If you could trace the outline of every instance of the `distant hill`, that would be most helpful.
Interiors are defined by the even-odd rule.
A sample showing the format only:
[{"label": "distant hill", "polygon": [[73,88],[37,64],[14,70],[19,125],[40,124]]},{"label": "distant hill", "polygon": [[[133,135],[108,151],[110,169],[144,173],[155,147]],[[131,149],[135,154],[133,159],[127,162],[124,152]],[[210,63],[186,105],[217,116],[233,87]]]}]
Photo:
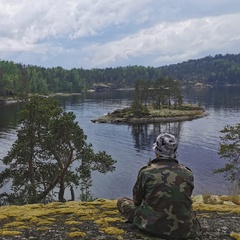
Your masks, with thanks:
[{"label": "distant hill", "polygon": [[190,60],[180,63],[161,67],[157,68],[163,76],[170,76],[175,79],[187,84],[192,82],[196,83],[196,82],[208,84],[213,85],[240,85],[240,54],[229,54],[223,55],[219,54],[214,57],[210,56],[195,60]]},{"label": "distant hill", "polygon": [[7,61],[0,60],[0,96],[25,96],[30,93],[36,93],[45,94],[61,92],[66,93],[76,93],[83,92],[89,89],[97,89],[102,91],[104,88],[98,86],[107,86],[107,89],[126,88],[131,88],[135,86],[136,81],[141,79],[150,82],[162,77],[170,77],[175,80],[179,80],[184,86],[192,85],[198,83],[209,84],[214,86],[221,85],[240,85],[240,54],[229,54],[223,55],[219,54],[213,57],[209,56],[195,60],[189,60],[181,63],[158,67],[131,66],[100,69],[90,69],[74,68],[70,70],[63,69],[62,67],[46,68]]}]

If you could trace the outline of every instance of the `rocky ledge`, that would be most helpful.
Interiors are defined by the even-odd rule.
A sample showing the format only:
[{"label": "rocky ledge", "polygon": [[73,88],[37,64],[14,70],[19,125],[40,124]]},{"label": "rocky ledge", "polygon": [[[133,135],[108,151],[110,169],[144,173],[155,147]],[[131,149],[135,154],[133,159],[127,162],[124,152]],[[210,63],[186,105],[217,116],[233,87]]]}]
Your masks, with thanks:
[{"label": "rocky ledge", "polygon": [[[115,239],[122,240],[134,240],[138,239],[147,240],[161,240],[160,238],[152,237],[146,235],[138,230],[129,223],[121,216],[116,208],[116,200],[98,199],[92,202],[67,202],[65,203],[55,202],[47,204],[36,204],[20,206],[4,206],[0,207],[1,214],[0,217],[0,240],[23,240],[27,239],[38,240],[59,240],[82,239],[111,240]],[[193,198],[193,206],[197,214],[202,227],[202,235],[198,240],[221,240],[240,239],[240,196],[216,196],[212,195],[206,196],[198,195]]]}]

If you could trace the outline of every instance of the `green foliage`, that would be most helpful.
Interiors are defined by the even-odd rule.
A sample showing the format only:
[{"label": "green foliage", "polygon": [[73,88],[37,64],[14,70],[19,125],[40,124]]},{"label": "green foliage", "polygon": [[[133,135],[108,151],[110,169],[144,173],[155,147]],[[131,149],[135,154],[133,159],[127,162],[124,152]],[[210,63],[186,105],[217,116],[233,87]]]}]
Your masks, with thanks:
[{"label": "green foliage", "polygon": [[65,201],[64,196],[65,191],[68,187],[72,192],[73,186],[81,186],[81,190],[83,194],[89,193],[91,185],[91,175],[92,171],[97,171],[104,173],[115,170],[114,163],[116,162],[108,155],[104,152],[93,153],[92,145],[86,143],[87,137],[83,131],[75,120],[75,115],[71,112],[65,112],[59,107],[59,103],[53,98],[49,98],[37,96],[33,96],[26,103],[23,109],[20,113],[20,129],[18,130],[17,139],[8,153],[2,161],[6,167],[4,171],[0,173],[0,187],[3,187],[6,183],[11,183],[11,194],[2,194],[4,201],[13,204],[21,204],[53,201],[58,193],[58,201]]},{"label": "green foliage", "polygon": [[152,99],[152,105],[154,109],[156,109],[160,110],[165,106],[167,106],[170,110],[171,108],[178,109],[181,107],[182,103],[182,98],[181,94],[180,83],[177,81],[169,77],[163,78],[165,77],[161,77],[159,78],[153,82]]},{"label": "green foliage", "polygon": [[134,103],[136,104],[132,104],[130,112],[130,116],[139,117],[145,117],[149,115],[149,111],[147,107],[148,106],[140,105],[142,104],[138,104]]},{"label": "green foliage", "polygon": [[162,109],[163,106],[167,106],[169,109],[173,108],[175,109],[180,107],[182,103],[182,99],[181,92],[180,83],[177,81],[169,77],[161,77],[153,81],[151,94],[151,98],[152,104],[155,109]]},{"label": "green foliage", "polygon": [[177,109],[182,110],[201,110],[204,108],[202,106],[198,104],[199,105],[189,104],[181,104],[181,106]]},{"label": "green foliage", "polygon": [[191,86],[195,83],[199,82],[201,83],[213,85],[215,86],[233,84],[240,84],[239,78],[240,76],[240,70],[239,66],[240,60],[240,54],[228,54],[224,55],[218,54],[213,57],[209,56],[200,59],[194,60],[190,60],[180,63],[167,66],[159,67],[159,70],[161,70],[162,76],[170,76],[175,79],[180,80],[183,84],[187,86]]},{"label": "green foliage", "polygon": [[192,86],[196,83],[202,83],[217,86],[217,85],[240,84],[240,54],[227,54],[224,56],[220,54],[213,57],[209,56],[195,60],[189,60],[181,63],[158,67],[131,66],[123,67],[100,69],[95,69],[87,70],[80,68],[74,68],[70,70],[63,69],[62,67],[46,68],[35,66],[19,64],[7,61],[0,61],[0,96],[13,97],[16,95],[22,97],[27,96],[32,93],[45,94],[61,92],[66,93],[78,93],[86,91],[88,89],[93,88],[94,84],[103,84],[111,86],[114,88],[125,88],[134,87],[139,79],[144,79],[148,84],[160,78],[165,79],[171,76],[172,79],[176,80],[186,86]]},{"label": "green foliage", "polygon": [[134,98],[130,108],[130,113],[135,117],[144,117],[150,115],[150,111],[149,113],[150,103],[153,109],[160,110],[167,107],[169,109],[182,109],[182,99],[180,85],[178,81],[175,81],[169,77],[165,78],[161,77],[156,80],[152,82],[147,83],[146,81],[142,80],[138,80],[135,85]]},{"label": "green foliage", "polygon": [[213,173],[225,173],[225,178],[231,182],[234,182],[240,185],[240,123],[239,123],[234,126],[232,126],[228,125],[224,127],[224,129],[220,132],[224,135],[220,137],[221,141],[220,146],[218,153],[220,157],[225,159],[228,161],[223,168],[216,169]]},{"label": "green foliage", "polygon": [[86,84],[85,80],[80,76],[81,69],[76,69],[66,70],[60,67],[48,69],[40,67],[20,64],[16,64],[12,62],[4,61],[0,61],[0,96],[13,97],[16,95],[20,98],[24,98],[30,94],[46,94],[60,92],[80,93],[86,90]]},{"label": "green foliage", "polygon": [[130,112],[136,117],[143,117],[149,114],[149,112],[147,108],[148,97],[149,97],[148,93],[149,89],[148,84],[146,81],[142,80],[137,80],[136,84],[135,85],[134,98],[130,108]]},{"label": "green foliage", "polygon": [[91,202],[97,199],[98,198],[94,198],[96,197],[92,196],[90,192],[86,192],[88,193],[82,193],[80,197],[80,201],[85,202]]}]

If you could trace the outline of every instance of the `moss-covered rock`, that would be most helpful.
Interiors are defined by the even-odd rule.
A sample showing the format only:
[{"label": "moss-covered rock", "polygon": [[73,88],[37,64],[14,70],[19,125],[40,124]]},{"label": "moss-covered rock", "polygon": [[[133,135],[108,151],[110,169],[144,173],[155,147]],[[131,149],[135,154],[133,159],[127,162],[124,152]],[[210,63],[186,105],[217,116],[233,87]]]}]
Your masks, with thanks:
[{"label": "moss-covered rock", "polygon": [[[126,221],[119,213],[116,207],[116,200],[98,199],[92,202],[67,202],[65,203],[55,202],[47,204],[36,204],[20,206],[4,206],[0,207],[0,239],[10,240],[15,239],[38,239],[45,240],[66,239],[121,239],[125,240],[144,239],[160,239],[148,236],[134,228],[132,224],[126,223]],[[229,239],[230,235],[234,239],[239,239],[240,229],[240,209],[239,200],[240,196],[204,196],[198,195],[193,198],[193,206],[198,215],[199,220],[203,227],[205,239],[211,236],[211,239]],[[232,201],[232,205],[223,203]],[[216,232],[216,228],[220,228],[220,232]]]}]

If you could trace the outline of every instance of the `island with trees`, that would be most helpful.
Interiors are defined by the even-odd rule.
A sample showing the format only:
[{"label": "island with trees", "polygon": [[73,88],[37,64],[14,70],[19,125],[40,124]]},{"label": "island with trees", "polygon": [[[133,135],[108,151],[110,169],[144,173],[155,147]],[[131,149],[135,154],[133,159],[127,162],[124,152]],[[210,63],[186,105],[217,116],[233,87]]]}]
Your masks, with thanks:
[{"label": "island with trees", "polygon": [[179,82],[174,80],[169,77],[165,78],[161,77],[156,80],[150,83],[146,81],[142,80],[138,80],[136,83],[131,106],[123,109],[118,109],[108,114],[92,120],[92,122],[97,123],[146,123],[165,122],[169,122],[191,120],[202,117],[207,116],[208,114],[203,107],[196,105],[187,103],[183,103],[181,92],[181,87]]}]

